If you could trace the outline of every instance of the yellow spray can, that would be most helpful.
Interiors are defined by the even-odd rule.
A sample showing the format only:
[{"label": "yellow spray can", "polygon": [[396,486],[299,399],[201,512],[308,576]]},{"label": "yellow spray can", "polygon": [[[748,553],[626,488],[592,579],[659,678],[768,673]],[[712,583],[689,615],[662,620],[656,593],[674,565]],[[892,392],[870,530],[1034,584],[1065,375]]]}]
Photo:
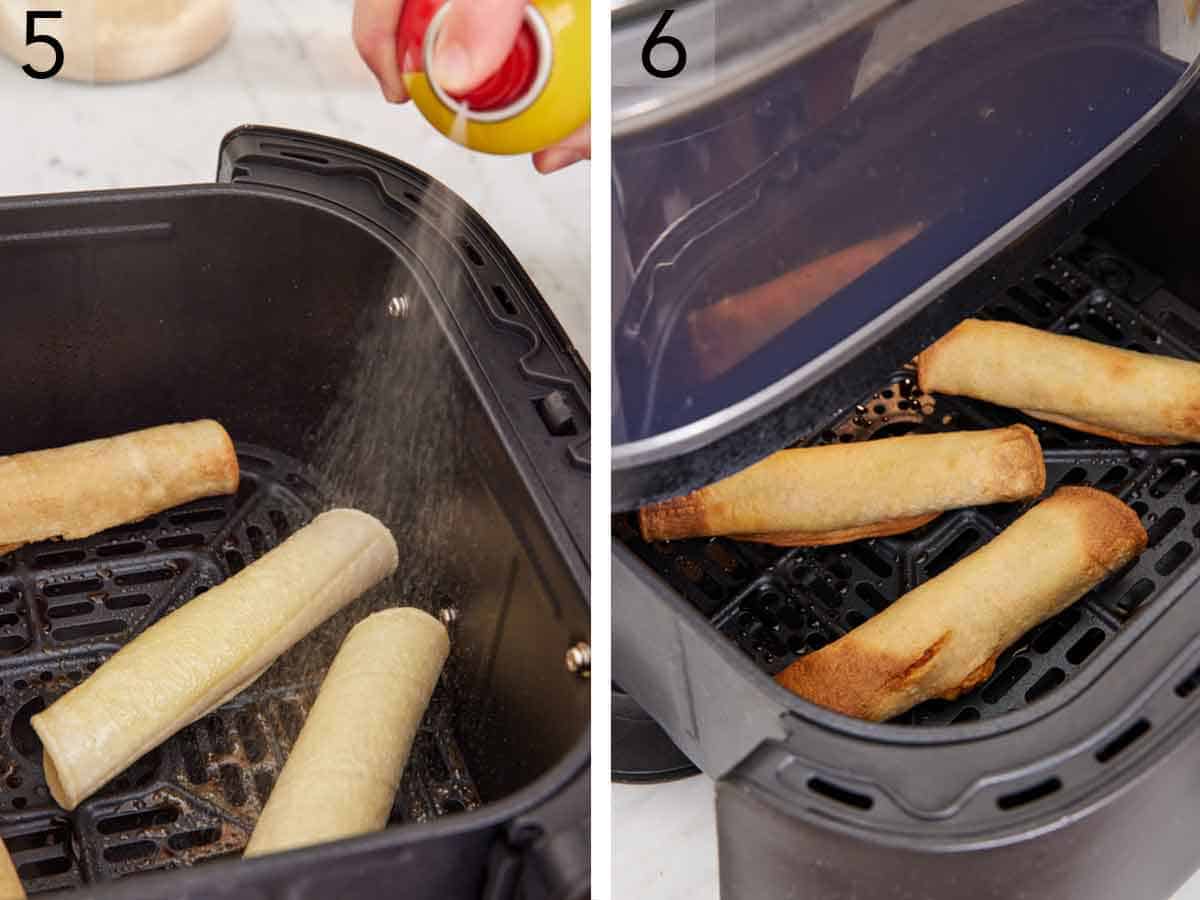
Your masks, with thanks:
[{"label": "yellow spray can", "polygon": [[585,124],[590,116],[590,0],[532,0],[525,8],[524,20],[514,47],[498,71],[469,94],[455,96],[448,93],[429,76],[434,46],[450,5],[444,0],[406,0],[400,25],[401,61],[406,87],[416,106],[434,127],[457,142],[472,149],[493,154],[527,154],[554,145]]}]

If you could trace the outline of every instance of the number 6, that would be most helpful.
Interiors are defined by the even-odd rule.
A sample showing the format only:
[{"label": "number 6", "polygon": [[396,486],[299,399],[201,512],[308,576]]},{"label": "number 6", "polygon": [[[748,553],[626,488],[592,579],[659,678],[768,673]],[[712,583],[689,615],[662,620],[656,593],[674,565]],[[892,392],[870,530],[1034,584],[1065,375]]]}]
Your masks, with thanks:
[{"label": "number 6", "polygon": [[[670,78],[682,72],[687,65],[687,52],[681,40],[672,36],[666,36],[662,34],[663,30],[673,14],[675,9],[666,9],[656,24],[642,50],[642,62],[644,67],[649,74],[658,78]],[[652,59],[652,52],[655,47],[665,44],[675,50],[677,57],[675,64],[667,69],[661,69],[655,66]]]}]

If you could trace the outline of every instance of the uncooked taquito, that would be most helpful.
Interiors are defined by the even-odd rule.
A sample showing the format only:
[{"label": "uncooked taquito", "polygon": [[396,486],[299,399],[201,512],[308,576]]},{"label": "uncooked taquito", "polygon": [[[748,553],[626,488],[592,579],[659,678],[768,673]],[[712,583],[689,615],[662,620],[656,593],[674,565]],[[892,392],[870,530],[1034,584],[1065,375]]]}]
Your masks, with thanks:
[{"label": "uncooked taquito", "polygon": [[1135,512],[1109,493],[1086,487],[1063,487],[1024,514],[992,541],[907,594],[833,643],[799,658],[775,677],[779,684],[814,703],[856,718],[880,721],[899,715],[921,702],[935,698],[954,699],[990,678],[999,654],[1029,630],[1069,606],[1145,549],[1148,537]]},{"label": "uncooked taquito", "polygon": [[918,375],[921,388],[926,392],[962,395],[1021,410],[1034,417],[1127,443],[1169,445],[1200,440],[1200,364],[1168,357],[1113,348],[1075,337],[1056,334],[1016,324],[968,319],[964,321],[918,356]]},{"label": "uncooked taquito", "polygon": [[1045,488],[1045,467],[1038,439],[1029,427],[1018,425],[1000,429],[916,435],[780,451],[734,475],[692,493],[643,508],[639,514],[641,530],[646,541],[722,535],[786,546],[821,546],[900,533],[918,528],[950,509],[1037,497]]},{"label": "uncooked taquito", "polygon": [[687,320],[692,355],[703,379],[710,380],[733,368],[822,303],[885,259],[920,233],[925,224],[916,222],[882,236],[861,242],[810,262],[775,279],[691,312]]},{"label": "uncooked taquito", "polygon": [[198,498],[236,493],[239,483],[239,466],[234,445],[224,428],[216,421],[206,420],[162,426],[63,447],[0,457],[0,556],[27,543],[50,539],[84,538],[120,524],[141,520],[157,512]]},{"label": "uncooked taquito", "polygon": [[330,667],[318,695],[253,831],[244,855],[255,856],[335,840],[381,829],[386,825],[414,739],[450,649],[445,627],[430,615],[412,607],[378,612],[361,621],[349,632]]},{"label": "uncooked taquito", "polygon": [[26,900],[27,896],[20,878],[6,846],[0,841],[0,900]]},{"label": "uncooked taquito", "polygon": [[390,531],[374,517],[356,510],[340,509],[324,513],[245,569],[161,619],[112,656],[96,672],[32,719],[32,725],[43,744],[46,779],[54,799],[68,811],[165,739],[217,707],[251,684],[284,652],[339,609],[394,572],[399,552]]}]

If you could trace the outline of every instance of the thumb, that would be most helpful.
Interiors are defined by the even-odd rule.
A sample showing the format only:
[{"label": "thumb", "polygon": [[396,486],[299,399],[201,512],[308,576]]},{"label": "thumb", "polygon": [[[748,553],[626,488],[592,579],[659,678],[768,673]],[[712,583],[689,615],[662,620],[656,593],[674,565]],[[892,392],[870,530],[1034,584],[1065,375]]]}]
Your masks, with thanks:
[{"label": "thumb", "polygon": [[522,23],[526,0],[452,0],[433,52],[433,77],[442,88],[453,95],[472,91],[498,70],[513,47]]}]

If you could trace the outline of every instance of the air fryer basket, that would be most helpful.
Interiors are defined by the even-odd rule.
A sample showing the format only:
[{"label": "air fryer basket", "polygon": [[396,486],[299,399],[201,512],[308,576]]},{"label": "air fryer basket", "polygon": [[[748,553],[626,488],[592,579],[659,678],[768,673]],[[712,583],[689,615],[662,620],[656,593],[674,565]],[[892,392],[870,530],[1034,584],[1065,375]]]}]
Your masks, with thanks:
[{"label": "air fryer basket", "polygon": [[[829,444],[914,433],[995,428],[1021,422],[1036,430],[1046,458],[1047,494],[1062,485],[1088,484],[1119,495],[1141,516],[1149,535],[1149,548],[1136,561],[1001,655],[992,678],[956,701],[929,701],[892,722],[896,724],[957,724],[995,717],[1027,706],[1064,685],[1131,621],[1161,597],[1200,544],[1200,453],[1188,447],[1130,448],[975,400],[922,394],[909,367],[822,430],[813,444]],[[649,543],[641,540],[633,513],[618,518],[615,528],[617,536],[768,674],[774,675],[795,659],[836,639],[990,540],[1033,504],[1032,500],[957,510],[907,535],[822,548],[792,550],[722,538]],[[1101,242],[1080,236],[978,313],[979,318],[1016,322],[1129,349],[1200,360],[1200,312],[1161,287],[1161,280]]]},{"label": "air fryer basket", "polygon": [[779,896],[790,890],[817,897],[1146,898],[1167,897],[1200,863],[1193,837],[1199,825],[1200,609],[1195,597],[1200,541],[1200,456],[1194,448],[1131,448],[1026,418],[1013,411],[965,399],[921,394],[905,361],[967,315],[1014,321],[1124,347],[1200,360],[1200,273],[1180,240],[1199,224],[1196,149],[1200,123],[1189,83],[1162,109],[1056,194],[1051,209],[1030,211],[973,257],[975,268],[948,287],[921,297],[920,309],[861,352],[836,354],[814,387],[752,433],[768,451],[782,421],[805,443],[824,443],[906,432],[991,427],[1021,420],[1036,429],[1046,451],[1049,486],[1090,483],[1130,502],[1150,532],[1150,546],[1139,559],[1002,655],[993,678],[958,701],[926,703],[891,724],[863,723],[828,712],[789,694],[766,677],[800,655],[834,639],[999,533],[1026,505],[1010,504],[954,512],[909,535],[830,548],[787,550],[721,539],[645,544],[627,514],[614,519],[614,674],[696,764],[718,780],[722,889],[726,897]]},{"label": "air fryer basket", "polygon": [[[447,191],[421,174],[360,148],[290,132],[243,128],[222,148],[222,184],[0,202],[0,269],[9,339],[0,401],[6,454],[174,421],[213,416],[237,440],[244,481],[236,497],[205,499],[82,541],[27,546],[0,563],[0,831],[30,893],[110,882],[131,875],[203,864],[193,872],[122,881],[95,896],[392,896],[401,882],[408,897],[547,895],[577,896],[587,887],[587,681],[564,665],[566,649],[588,639],[586,530],[588,397],[586,375],[535,290],[489,228]],[[356,505],[380,517],[395,533],[402,554],[398,575],[315,631],[247,691],[153,750],[69,815],[49,798],[29,717],[83,678],[146,625],[237,571],[330,505]],[[442,617],[452,632],[452,654],[416,744],[386,832],[249,862],[210,863],[239,856],[341,638],[368,611],[400,603],[419,605]]]}]

